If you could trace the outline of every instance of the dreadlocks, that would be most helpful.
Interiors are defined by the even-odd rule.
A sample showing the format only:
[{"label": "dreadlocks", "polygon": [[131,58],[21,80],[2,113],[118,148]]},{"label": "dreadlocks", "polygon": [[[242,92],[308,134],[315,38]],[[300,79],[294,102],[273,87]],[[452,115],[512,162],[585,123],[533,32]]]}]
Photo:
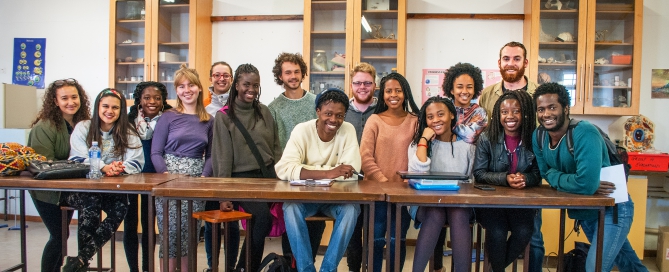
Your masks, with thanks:
[{"label": "dreadlocks", "polygon": [[373,114],[378,114],[383,112],[387,110],[388,108],[387,104],[385,103],[384,96],[385,85],[387,81],[392,80],[396,80],[400,85],[404,94],[404,101],[402,101],[402,106],[405,111],[415,115],[419,112],[419,108],[415,103],[413,98],[411,89],[409,84],[405,77],[398,73],[390,73],[381,79],[380,86],[380,90],[377,96],[377,106]]},{"label": "dreadlocks", "polygon": [[[229,98],[226,104],[227,108],[227,113],[231,120],[233,120],[236,118],[235,113],[235,102],[237,98],[238,94],[237,85],[239,81],[242,74],[250,74],[254,73],[259,76],[259,72],[257,68],[251,64],[243,64],[237,67],[236,71],[234,73],[234,77],[233,81],[231,85]],[[261,94],[261,88],[258,89],[258,94],[251,104],[254,109],[256,122],[260,120],[265,121],[260,106],[259,98]],[[255,128],[255,122],[254,125]]]},{"label": "dreadlocks", "polygon": [[167,90],[165,85],[161,83],[152,81],[145,81],[147,82],[142,82],[137,85],[133,93],[134,101],[134,105],[130,107],[128,115],[129,121],[132,126],[134,126],[135,119],[137,118],[139,111],[139,106],[141,102],[141,98],[145,89],[149,87],[154,87],[161,92],[162,99],[162,103],[163,109],[160,111],[164,111],[173,107],[167,103]]},{"label": "dreadlocks", "polygon": [[501,123],[500,114],[500,108],[503,101],[508,100],[516,100],[520,103],[521,119],[521,141],[523,146],[528,150],[532,150],[532,134],[536,127],[536,120],[532,97],[525,91],[521,90],[516,90],[514,91],[507,91],[497,100],[493,109],[492,118],[487,128],[487,132],[489,136],[490,141],[496,141],[500,136],[504,134],[504,129]]},{"label": "dreadlocks", "polygon": [[[426,127],[427,127],[426,110],[428,106],[434,103],[443,103],[448,109],[453,118],[449,127],[454,136],[453,129],[457,123],[457,115],[455,107],[451,100],[443,97],[435,96],[428,99],[422,106],[418,115],[418,121],[414,135],[412,145],[417,145],[421,138]],[[431,155],[431,141],[428,141],[427,146],[427,156],[430,157]],[[454,158],[453,141],[451,141],[451,150]]]}]

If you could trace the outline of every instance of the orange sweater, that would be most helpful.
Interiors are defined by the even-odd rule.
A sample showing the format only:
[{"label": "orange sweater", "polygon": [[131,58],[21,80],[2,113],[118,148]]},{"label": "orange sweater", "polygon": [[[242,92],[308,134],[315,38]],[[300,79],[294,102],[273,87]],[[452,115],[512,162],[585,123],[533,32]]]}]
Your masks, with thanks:
[{"label": "orange sweater", "polygon": [[384,182],[400,182],[404,180],[395,172],[407,169],[408,162],[407,151],[415,131],[415,127],[418,120],[416,116],[409,114],[401,124],[397,126],[391,126],[385,123],[376,113],[370,116],[365,125],[361,140],[360,152],[361,156],[361,168],[365,175],[365,179],[369,179]]}]

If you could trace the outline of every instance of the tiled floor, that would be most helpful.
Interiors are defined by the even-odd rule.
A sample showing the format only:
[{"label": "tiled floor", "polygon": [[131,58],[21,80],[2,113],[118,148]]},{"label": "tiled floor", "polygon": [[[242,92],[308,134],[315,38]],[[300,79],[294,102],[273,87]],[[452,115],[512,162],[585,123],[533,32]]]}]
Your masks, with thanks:
[{"label": "tiled floor", "polygon": [[[28,222],[28,233],[27,237],[28,255],[28,271],[39,271],[41,257],[45,241],[48,239],[48,232],[42,223],[34,222]],[[17,230],[7,230],[7,228],[0,228],[0,270],[3,270],[18,263],[20,256],[20,232]],[[122,242],[116,241],[116,249],[117,271],[121,272],[125,272],[129,271],[125,260],[125,256]],[[272,252],[281,252],[281,243],[279,239],[268,239],[265,248],[265,254]],[[206,266],[206,260],[203,243],[200,243],[198,249],[198,271],[202,271]],[[70,226],[71,237],[68,241],[68,247],[71,255],[74,255],[76,247],[76,226]],[[413,246],[407,249],[407,258],[404,271],[409,271],[412,264]],[[651,272],[659,271],[655,265],[654,259],[646,258],[643,262]],[[348,271],[345,259],[344,258],[339,265],[339,271]],[[444,260],[446,267],[445,271],[450,271],[450,257],[445,257]],[[109,245],[105,245],[103,256],[109,256]],[[0,225],[5,224],[14,225],[14,221],[0,221]],[[323,256],[319,255],[317,258],[317,268]],[[105,258],[107,266],[110,259]],[[543,271],[554,271],[554,269],[546,269]],[[511,267],[506,270],[511,272]]]}]

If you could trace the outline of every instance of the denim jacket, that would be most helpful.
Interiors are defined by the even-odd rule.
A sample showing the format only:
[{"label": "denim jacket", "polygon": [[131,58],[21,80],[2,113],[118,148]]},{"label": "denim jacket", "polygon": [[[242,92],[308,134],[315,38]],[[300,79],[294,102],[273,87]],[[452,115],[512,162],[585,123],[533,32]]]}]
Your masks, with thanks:
[{"label": "denim jacket", "polygon": [[[477,142],[476,154],[473,169],[473,173],[476,183],[482,183],[494,185],[508,186],[506,178],[510,166],[511,166],[504,142],[504,133],[499,136],[496,143],[492,144],[490,140],[487,132],[482,133]],[[535,156],[532,151],[522,146],[516,149],[518,160],[516,172],[524,173],[526,180],[526,187],[530,187],[539,185],[541,181],[540,173]]]}]

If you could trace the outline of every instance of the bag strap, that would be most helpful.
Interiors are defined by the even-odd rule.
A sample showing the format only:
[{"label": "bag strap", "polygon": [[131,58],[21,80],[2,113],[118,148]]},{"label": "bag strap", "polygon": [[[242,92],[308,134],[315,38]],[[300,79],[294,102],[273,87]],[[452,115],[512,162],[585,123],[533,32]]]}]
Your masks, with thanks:
[{"label": "bag strap", "polygon": [[245,139],[259,166],[262,173],[263,177],[270,177],[270,173],[265,164],[255,143],[246,129],[241,123],[238,118],[231,118],[238,129],[242,134]]},{"label": "bag strap", "polygon": [[580,120],[576,119],[571,119],[566,133],[567,133],[567,146],[569,151],[572,156],[574,155],[574,151],[573,134],[573,130],[580,122]]}]

